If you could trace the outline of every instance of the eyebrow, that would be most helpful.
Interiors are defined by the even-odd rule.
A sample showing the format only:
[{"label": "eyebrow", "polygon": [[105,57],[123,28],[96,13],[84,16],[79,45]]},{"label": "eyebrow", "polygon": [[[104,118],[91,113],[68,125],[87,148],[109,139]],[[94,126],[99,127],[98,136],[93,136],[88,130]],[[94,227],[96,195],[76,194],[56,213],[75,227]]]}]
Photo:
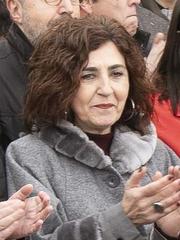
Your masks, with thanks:
[{"label": "eyebrow", "polygon": [[[109,67],[108,66],[108,70],[114,70],[112,69],[122,68],[126,69],[126,66],[121,64],[116,64],[114,65],[113,65]],[[85,69],[84,67],[82,71],[88,71],[93,72],[97,72],[98,69],[95,67],[85,67]]]}]

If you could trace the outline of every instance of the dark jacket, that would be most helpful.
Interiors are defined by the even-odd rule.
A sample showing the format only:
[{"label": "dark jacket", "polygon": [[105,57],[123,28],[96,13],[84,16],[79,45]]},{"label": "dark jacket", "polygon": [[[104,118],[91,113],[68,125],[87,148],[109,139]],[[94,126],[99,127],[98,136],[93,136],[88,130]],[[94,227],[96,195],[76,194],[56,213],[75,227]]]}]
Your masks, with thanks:
[{"label": "dark jacket", "polygon": [[[12,141],[18,138],[20,132],[24,131],[23,122],[21,116],[23,101],[27,80],[27,61],[32,52],[32,46],[20,29],[14,24],[13,24],[9,32],[5,38],[0,38],[0,144],[1,150],[5,151],[6,147]],[[0,178],[0,184],[1,188],[4,188],[4,175],[5,174],[1,173]],[[0,159],[1,162],[1,166],[4,166],[3,155]]]},{"label": "dark jacket", "polygon": [[149,10],[144,8],[144,7],[139,6],[137,9],[138,18],[139,22],[139,29],[143,32],[138,32],[136,38],[140,44],[143,49],[144,55],[147,56],[151,48],[153,40],[155,36],[158,32],[167,33],[168,28],[169,24],[169,21],[162,18],[155,14]]},{"label": "dark jacket", "polygon": [[149,10],[160,17],[166,20],[167,21],[169,21],[167,17],[161,12],[161,8],[159,4],[154,0],[141,0],[141,3],[143,7]]}]

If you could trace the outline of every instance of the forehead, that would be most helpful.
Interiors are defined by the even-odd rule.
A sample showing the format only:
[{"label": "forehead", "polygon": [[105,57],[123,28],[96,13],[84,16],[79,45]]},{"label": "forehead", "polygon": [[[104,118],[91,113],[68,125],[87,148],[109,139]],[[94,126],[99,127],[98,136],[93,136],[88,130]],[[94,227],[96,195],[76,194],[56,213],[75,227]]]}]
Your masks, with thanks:
[{"label": "forehead", "polygon": [[[88,62],[88,66],[100,66],[107,65],[109,66],[117,64],[124,65],[125,67],[125,61],[124,57],[113,42],[109,41],[101,46],[97,49],[93,51],[92,50],[89,54]],[[109,57],[110,56],[112,57]]]}]

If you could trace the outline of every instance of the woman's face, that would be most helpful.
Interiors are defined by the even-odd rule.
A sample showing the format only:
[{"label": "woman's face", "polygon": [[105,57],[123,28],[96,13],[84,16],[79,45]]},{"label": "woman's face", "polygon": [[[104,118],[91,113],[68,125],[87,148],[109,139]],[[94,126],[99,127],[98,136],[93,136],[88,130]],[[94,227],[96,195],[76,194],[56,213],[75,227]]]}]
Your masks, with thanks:
[{"label": "woman's face", "polygon": [[89,53],[88,64],[84,67],[80,73],[80,86],[78,91],[73,101],[72,105],[72,109],[74,113],[75,117],[75,125],[79,126],[83,131],[96,134],[106,134],[110,132],[113,124],[120,118],[123,111],[128,94],[129,90],[129,80],[128,73],[123,55],[119,52],[114,43],[109,41],[96,50]]}]

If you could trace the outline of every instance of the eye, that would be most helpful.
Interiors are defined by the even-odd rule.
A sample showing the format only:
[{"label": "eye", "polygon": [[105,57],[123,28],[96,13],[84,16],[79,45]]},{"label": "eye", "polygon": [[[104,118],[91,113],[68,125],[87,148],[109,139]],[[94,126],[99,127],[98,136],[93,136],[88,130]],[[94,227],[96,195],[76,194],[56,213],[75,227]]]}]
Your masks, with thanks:
[{"label": "eye", "polygon": [[118,70],[114,71],[111,73],[112,76],[118,78],[124,75],[125,74],[121,71]]},{"label": "eye", "polygon": [[95,74],[91,73],[86,73],[88,74],[83,74],[81,77],[81,79],[86,80],[91,80],[95,78],[97,76]]}]

